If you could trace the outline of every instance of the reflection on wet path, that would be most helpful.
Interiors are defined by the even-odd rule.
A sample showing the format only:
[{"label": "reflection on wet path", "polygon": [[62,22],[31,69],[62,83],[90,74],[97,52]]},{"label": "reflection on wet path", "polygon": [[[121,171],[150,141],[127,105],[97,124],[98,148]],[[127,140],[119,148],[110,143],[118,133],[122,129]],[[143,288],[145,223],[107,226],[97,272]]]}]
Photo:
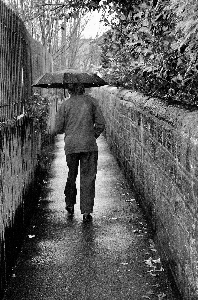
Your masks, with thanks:
[{"label": "reflection on wet path", "polygon": [[[115,160],[111,154],[103,137],[99,138],[99,158],[96,188],[96,197],[93,216],[93,222],[85,224],[82,221],[82,216],[79,209],[79,195],[75,209],[75,214],[73,219],[68,218],[65,208],[63,192],[67,175],[67,171],[63,146],[63,135],[57,136],[55,155],[49,180],[46,184],[46,196],[40,198],[37,211],[32,221],[20,258],[16,267],[13,271],[13,278],[4,300],[13,299],[17,300],[42,299],[48,300],[53,299],[58,300],[66,299],[104,300],[130,299],[134,300],[147,299],[160,299],[174,300],[178,299],[173,293],[170,287],[170,283],[167,278],[147,225],[139,207],[134,198],[133,192],[129,189],[121,172]],[[78,180],[78,194],[79,192],[79,178]]]}]

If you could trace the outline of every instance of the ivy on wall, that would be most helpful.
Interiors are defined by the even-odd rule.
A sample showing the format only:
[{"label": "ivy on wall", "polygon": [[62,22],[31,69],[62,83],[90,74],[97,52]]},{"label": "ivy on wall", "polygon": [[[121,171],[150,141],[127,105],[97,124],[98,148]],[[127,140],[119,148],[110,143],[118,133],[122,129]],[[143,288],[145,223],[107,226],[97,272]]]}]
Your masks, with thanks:
[{"label": "ivy on wall", "polygon": [[41,131],[42,135],[43,138],[44,136],[44,135],[48,133],[47,131],[47,127],[49,116],[50,102],[49,97],[44,97],[39,95],[39,94],[35,94],[29,98],[25,105],[24,111],[25,109],[25,114],[34,119],[35,123],[35,130],[37,130]]},{"label": "ivy on wall", "polygon": [[105,35],[102,45],[102,66],[100,71],[108,82],[113,85],[135,89],[140,91],[147,95],[158,97],[169,103],[176,103],[197,106],[198,102],[198,87],[197,83],[198,75],[197,50],[198,14],[198,3],[194,0],[160,0],[152,1],[146,0],[126,1],[113,1],[107,1],[110,6],[107,17],[103,16],[105,20],[112,28]]}]

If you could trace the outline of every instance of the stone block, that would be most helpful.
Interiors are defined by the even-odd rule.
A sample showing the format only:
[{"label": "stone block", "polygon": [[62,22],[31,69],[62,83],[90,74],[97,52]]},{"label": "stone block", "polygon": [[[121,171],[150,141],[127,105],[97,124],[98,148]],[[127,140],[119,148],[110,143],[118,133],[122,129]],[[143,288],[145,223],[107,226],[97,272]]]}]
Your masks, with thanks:
[{"label": "stone block", "polygon": [[192,179],[189,175],[189,178],[185,173],[178,169],[177,174],[177,178],[176,182],[177,186],[182,194],[185,200],[185,202],[188,208],[195,212],[196,208],[197,208],[197,204],[194,198],[193,191],[193,184]]},{"label": "stone block", "polygon": [[173,130],[169,129],[164,129],[163,132],[163,144],[166,149],[172,154],[175,156],[176,156],[176,140],[175,135]]},{"label": "stone block", "polygon": [[155,136],[158,142],[162,145],[163,144],[164,136],[163,128],[161,124],[158,125],[157,123],[155,131]]},{"label": "stone block", "polygon": [[135,138],[136,140],[141,141],[141,139],[140,128],[137,127],[132,124],[131,123],[130,132],[131,137]]},{"label": "stone block", "polygon": [[193,185],[193,189],[194,201],[196,201],[197,205],[198,203],[198,180],[195,179],[193,182],[192,187]]},{"label": "stone block", "polygon": [[191,155],[190,160],[191,170],[194,177],[198,179],[198,140],[193,140],[192,142]]},{"label": "stone block", "polygon": [[176,162],[173,157],[166,152],[165,151],[164,160],[164,169],[168,177],[169,175],[169,179],[176,183],[177,177],[177,173],[178,167]]},{"label": "stone block", "polygon": [[155,140],[154,140],[150,138],[147,140],[147,145],[146,143],[145,147],[149,153],[149,155],[153,158],[153,162],[155,159],[156,153],[158,146],[158,145]]}]

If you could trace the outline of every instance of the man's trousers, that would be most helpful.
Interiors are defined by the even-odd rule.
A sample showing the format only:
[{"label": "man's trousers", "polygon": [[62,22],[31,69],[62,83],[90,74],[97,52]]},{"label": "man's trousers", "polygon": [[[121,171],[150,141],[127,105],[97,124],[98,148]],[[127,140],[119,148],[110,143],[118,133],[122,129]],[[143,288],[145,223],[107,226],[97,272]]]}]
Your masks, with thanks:
[{"label": "man's trousers", "polygon": [[95,192],[95,183],[97,171],[98,151],[92,152],[84,152],[68,154],[66,156],[66,160],[69,171],[64,193],[65,195],[66,206],[73,206],[76,202],[77,189],[76,188],[76,180],[78,173],[78,167],[80,161],[80,209],[82,214],[87,213],[92,213],[94,204]]}]

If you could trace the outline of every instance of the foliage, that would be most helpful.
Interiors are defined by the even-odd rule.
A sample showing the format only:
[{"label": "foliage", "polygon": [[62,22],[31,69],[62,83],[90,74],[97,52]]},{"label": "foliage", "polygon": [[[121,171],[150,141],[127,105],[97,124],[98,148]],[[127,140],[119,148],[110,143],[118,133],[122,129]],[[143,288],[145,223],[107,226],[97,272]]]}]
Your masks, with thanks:
[{"label": "foliage", "polygon": [[155,1],[123,1],[124,5],[119,5],[119,1],[112,1],[116,4],[110,8],[113,18],[105,20],[111,24],[111,30],[105,35],[102,47],[102,66],[101,71],[110,84],[139,90],[149,96],[157,96],[170,103],[174,102],[194,105],[198,105],[197,91],[198,68],[197,65],[197,37],[198,21],[197,17],[198,5],[194,0],[182,1],[177,0]]},{"label": "foliage", "polygon": [[44,135],[47,134],[47,127],[49,115],[50,102],[49,97],[43,97],[38,94],[34,94],[33,96],[29,98],[25,105],[24,111],[25,109],[25,114],[31,117],[35,120],[35,124],[37,124],[37,129],[41,131],[43,136]]}]

